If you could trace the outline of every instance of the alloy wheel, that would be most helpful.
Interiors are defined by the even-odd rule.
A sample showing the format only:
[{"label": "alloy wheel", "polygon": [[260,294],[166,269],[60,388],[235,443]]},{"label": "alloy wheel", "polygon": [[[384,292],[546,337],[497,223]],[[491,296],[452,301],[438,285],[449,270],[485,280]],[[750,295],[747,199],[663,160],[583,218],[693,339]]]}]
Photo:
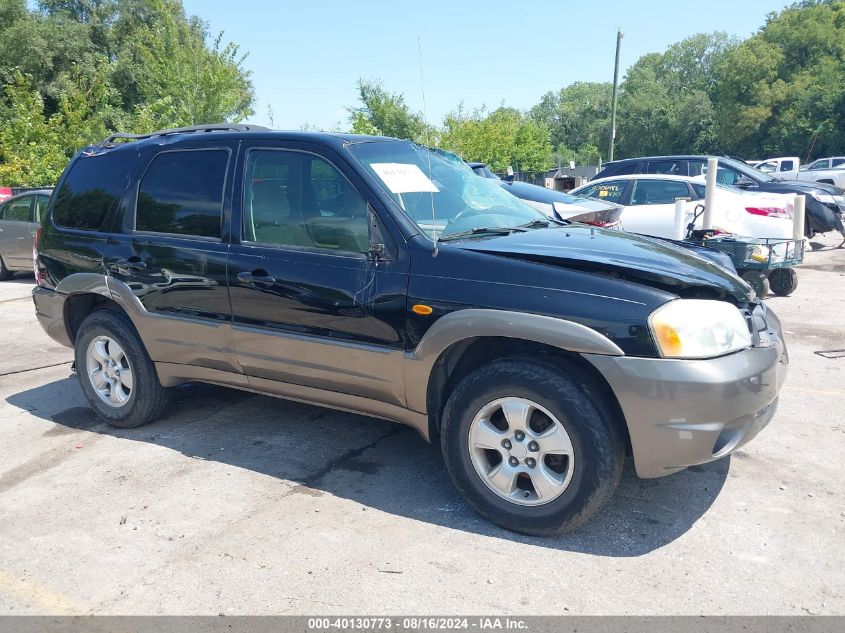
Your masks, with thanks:
[{"label": "alloy wheel", "polygon": [[134,385],[133,372],[127,356],[121,346],[113,339],[107,336],[97,336],[88,344],[86,367],[87,375],[91,385],[102,402],[111,407],[116,408],[122,407],[128,402]]},{"label": "alloy wheel", "polygon": [[487,403],[475,416],[470,426],[468,439],[471,460],[477,473],[487,487],[500,497],[515,504],[527,506],[543,505],[556,499],[569,487],[574,471],[574,451],[571,439],[562,423],[549,411],[537,403],[523,397],[506,397]]}]

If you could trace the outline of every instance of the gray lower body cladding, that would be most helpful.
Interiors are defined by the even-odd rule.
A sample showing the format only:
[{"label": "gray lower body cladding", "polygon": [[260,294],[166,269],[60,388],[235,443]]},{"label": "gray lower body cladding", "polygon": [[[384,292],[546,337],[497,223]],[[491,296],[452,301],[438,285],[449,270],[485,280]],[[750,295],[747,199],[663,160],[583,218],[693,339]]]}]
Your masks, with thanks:
[{"label": "gray lower body cladding", "polygon": [[625,416],[629,431],[637,474],[644,478],[660,477],[692,465],[704,463],[725,456],[751,440],[772,418],[777,407],[778,395],[788,369],[788,356],[779,330],[769,346],[751,348],[720,358],[700,360],[654,359],[584,355],[604,376],[613,390]]},{"label": "gray lower body cladding", "polygon": [[[621,407],[628,427],[638,476],[649,478],[666,475],[683,468],[722,457],[752,439],[772,418],[789,362],[776,316],[769,312],[767,346],[750,348],[721,358],[701,360],[655,359],[625,356],[608,341],[588,328],[545,317],[532,317],[532,324],[553,338],[542,342],[564,348],[573,346],[606,378]],[[254,333],[266,353],[266,369],[278,368],[272,359],[310,358],[310,368],[291,368],[286,375],[246,375],[235,358],[230,323],[210,324],[147,313],[133,294],[117,285],[108,293],[125,309],[143,337],[164,385],[170,386],[195,379],[382,417],[410,425],[427,438],[426,387],[433,364],[445,347],[466,335],[513,335],[512,317],[496,311],[473,311],[447,319],[414,351],[399,356],[399,367],[392,365],[391,378],[353,375],[341,368],[343,358],[336,357],[333,382],[325,380],[331,355],[306,353],[302,345],[326,346],[326,342],[302,337],[275,337]],[[38,287],[32,292],[38,319],[45,331],[60,344],[72,346],[64,320],[64,305],[68,294]],[[384,363],[383,354],[365,354],[366,349],[355,346],[348,361]],[[315,362],[325,371],[315,373]]]}]

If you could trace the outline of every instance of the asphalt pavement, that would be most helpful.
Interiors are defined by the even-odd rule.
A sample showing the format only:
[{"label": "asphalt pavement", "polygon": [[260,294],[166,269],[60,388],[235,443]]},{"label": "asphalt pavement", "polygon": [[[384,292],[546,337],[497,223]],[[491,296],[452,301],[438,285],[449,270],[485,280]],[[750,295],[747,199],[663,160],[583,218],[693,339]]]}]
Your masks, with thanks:
[{"label": "asphalt pavement", "polygon": [[113,430],[93,416],[70,369],[71,352],[49,340],[36,322],[30,297],[32,275],[21,274],[0,287],[0,614],[683,614],[845,614],[845,342],[845,250],[832,248],[840,241],[832,235],[820,239],[799,270],[799,288],[792,297],[767,300],[784,323],[792,365],[773,424],[734,456],[657,480],[639,480],[628,463],[622,485],[606,509],[573,533],[558,538],[534,538],[509,533],[476,516],[450,484],[437,451],[409,429],[383,421],[214,386],[183,386],[164,419],[134,430]]}]

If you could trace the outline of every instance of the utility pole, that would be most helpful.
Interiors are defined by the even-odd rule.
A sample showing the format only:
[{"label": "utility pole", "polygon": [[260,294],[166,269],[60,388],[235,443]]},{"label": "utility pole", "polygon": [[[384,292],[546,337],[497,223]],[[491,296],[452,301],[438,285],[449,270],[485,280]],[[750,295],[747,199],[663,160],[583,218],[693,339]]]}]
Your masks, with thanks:
[{"label": "utility pole", "polygon": [[623,35],[620,29],[617,32],[615,62],[612,96],[611,111],[611,124],[609,150],[608,161],[613,161],[614,157],[614,147],[616,132],[616,111],[618,84],[618,78],[621,42]]}]

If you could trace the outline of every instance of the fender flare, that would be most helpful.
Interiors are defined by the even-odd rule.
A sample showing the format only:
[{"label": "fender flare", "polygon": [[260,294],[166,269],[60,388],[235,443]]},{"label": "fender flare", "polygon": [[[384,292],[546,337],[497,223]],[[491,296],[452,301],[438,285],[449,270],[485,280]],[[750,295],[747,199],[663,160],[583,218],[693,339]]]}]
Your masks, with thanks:
[{"label": "fender flare", "polygon": [[579,323],[554,317],[520,312],[484,309],[467,309],[453,312],[441,318],[427,331],[414,350],[406,353],[406,395],[408,408],[420,412],[426,412],[428,388],[434,366],[443,353],[457,342],[474,338],[499,337],[519,339],[547,345],[571,352],[615,356],[624,356],[624,352],[612,341],[603,335]]},{"label": "fender flare", "polygon": [[56,286],[55,291],[65,295],[84,294],[98,294],[113,299],[108,285],[107,276],[100,273],[83,273],[73,273],[62,279]]}]

